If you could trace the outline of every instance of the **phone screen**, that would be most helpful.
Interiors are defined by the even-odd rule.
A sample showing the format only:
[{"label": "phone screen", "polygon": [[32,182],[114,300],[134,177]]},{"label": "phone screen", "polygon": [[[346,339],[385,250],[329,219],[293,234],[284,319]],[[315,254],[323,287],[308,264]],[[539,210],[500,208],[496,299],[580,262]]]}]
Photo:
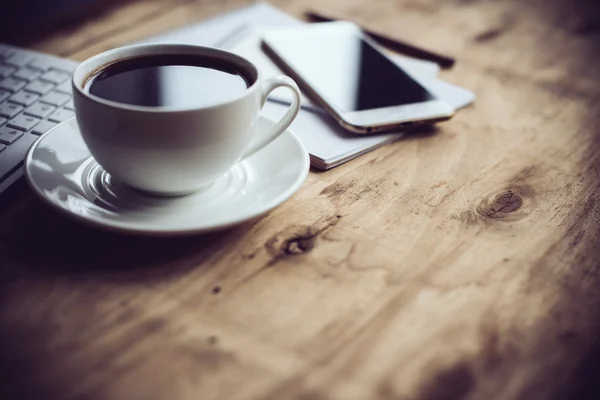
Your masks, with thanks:
[{"label": "phone screen", "polygon": [[436,99],[432,95],[399,67],[350,29],[322,31],[319,35],[313,34],[273,37],[268,44],[298,73],[302,76],[325,98],[343,112],[359,111],[424,102]]}]

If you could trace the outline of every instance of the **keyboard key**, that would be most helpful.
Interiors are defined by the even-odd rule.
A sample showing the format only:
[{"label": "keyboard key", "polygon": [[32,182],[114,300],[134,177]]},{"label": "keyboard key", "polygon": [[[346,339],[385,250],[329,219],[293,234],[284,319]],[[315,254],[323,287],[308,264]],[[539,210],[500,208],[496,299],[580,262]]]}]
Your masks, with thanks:
[{"label": "keyboard key", "polygon": [[0,152],[1,152],[8,147],[5,145],[0,145]]},{"label": "keyboard key", "polygon": [[24,113],[30,115],[35,116],[41,118],[45,118],[56,110],[56,107],[53,106],[48,104],[40,103],[36,103],[31,106],[24,111]]},{"label": "keyboard key", "polygon": [[0,45],[0,59],[4,58],[8,58],[17,52],[15,50],[5,46]]},{"label": "keyboard key", "polygon": [[6,90],[0,89],[0,103],[2,102],[11,95],[11,92],[10,92]]},{"label": "keyboard key", "polygon": [[8,120],[5,118],[0,117],[0,126],[3,126]]},{"label": "keyboard key", "polygon": [[0,78],[6,78],[12,75],[16,70],[16,68],[8,66],[2,65],[0,65]]},{"label": "keyboard key", "polygon": [[43,120],[37,125],[33,128],[32,132],[33,134],[40,135],[45,133],[57,125],[56,123],[48,121]]},{"label": "keyboard key", "polygon": [[59,84],[62,83],[70,78],[70,74],[52,69],[52,70],[49,71],[42,75],[41,79],[45,81],[51,82],[55,84]]},{"label": "keyboard key", "polygon": [[15,129],[9,128],[5,126],[6,127],[0,127],[0,143],[9,145],[13,143],[21,137],[23,136],[23,132],[20,131]]},{"label": "keyboard key", "polygon": [[50,60],[42,58],[38,58],[30,62],[28,66],[31,68],[38,70],[42,72],[45,72],[52,68],[53,64]]},{"label": "keyboard key", "polygon": [[11,120],[6,126],[17,129],[23,131],[28,131],[40,122],[40,119],[29,115],[21,114]]},{"label": "keyboard key", "polygon": [[72,92],[72,87],[71,80],[68,80],[57,86],[55,90],[66,93],[71,94]]},{"label": "keyboard key", "polygon": [[44,82],[39,80],[37,80],[28,84],[25,88],[26,90],[43,95],[49,92],[50,91],[54,88],[54,84],[48,82]]},{"label": "keyboard key", "polygon": [[9,101],[12,102],[25,106],[29,106],[35,102],[40,98],[40,96],[36,94],[24,91],[22,91],[15,94],[10,97]]},{"label": "keyboard key", "polygon": [[20,69],[12,75],[12,77],[22,79],[28,81],[32,81],[38,78],[41,74],[39,71],[33,69],[27,68],[24,68]]},{"label": "keyboard key", "polygon": [[74,112],[74,107],[73,100],[70,100],[66,105],[65,103],[64,108],[69,110],[73,110]]},{"label": "keyboard key", "polygon": [[37,136],[26,133],[24,134],[21,133],[22,137],[4,150],[0,156],[0,180],[11,173],[17,168],[21,166],[28,151],[32,144],[37,140]]},{"label": "keyboard key", "polygon": [[46,94],[40,101],[57,106],[61,106],[66,103],[70,100],[71,96],[67,94],[53,91],[53,92]]},{"label": "keyboard key", "polygon": [[16,52],[16,53],[9,57],[4,61],[6,65],[7,64],[12,65],[18,67],[23,67],[27,65],[31,60],[32,62],[33,57],[28,54],[24,53]]},{"label": "keyboard key", "polygon": [[5,104],[0,104],[0,116],[8,118],[12,118],[19,114],[23,109],[24,108],[19,105],[10,103],[3,103]]},{"label": "keyboard key", "polygon": [[58,110],[54,112],[51,116],[48,117],[48,120],[55,122],[63,122],[71,118],[75,115],[73,111],[62,109],[58,109]]},{"label": "keyboard key", "polygon": [[5,80],[0,81],[0,89],[8,90],[9,91],[16,92],[22,89],[27,83],[26,81],[10,77],[8,78],[3,79]]}]

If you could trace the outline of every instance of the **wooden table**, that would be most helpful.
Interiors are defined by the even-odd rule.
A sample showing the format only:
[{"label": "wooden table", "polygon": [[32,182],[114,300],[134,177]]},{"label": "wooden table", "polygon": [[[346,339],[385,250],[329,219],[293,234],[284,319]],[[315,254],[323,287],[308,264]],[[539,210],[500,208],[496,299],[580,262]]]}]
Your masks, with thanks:
[{"label": "wooden table", "polygon": [[[441,76],[478,93],[477,102],[432,133],[412,136],[324,173],[312,172],[304,186],[292,199],[260,220],[212,235],[167,240],[121,237],[81,226],[49,210],[24,186],[0,207],[0,325],[2,398],[135,400],[140,399],[294,399],[298,400],[355,399],[531,399],[600,398],[596,381],[600,367],[600,14],[595,0],[465,1],[363,0],[279,0],[272,3],[300,17],[308,5],[326,6],[428,48],[457,56],[458,63]],[[58,28],[29,43],[32,48],[81,60],[98,52],[245,5],[246,0],[165,1],[116,2],[89,19]]]}]

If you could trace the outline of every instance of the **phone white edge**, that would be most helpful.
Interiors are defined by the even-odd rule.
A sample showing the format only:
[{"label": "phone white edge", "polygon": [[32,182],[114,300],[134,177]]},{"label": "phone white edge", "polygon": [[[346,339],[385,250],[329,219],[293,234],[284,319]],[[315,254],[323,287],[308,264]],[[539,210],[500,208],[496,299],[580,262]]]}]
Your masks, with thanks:
[{"label": "phone white edge", "polygon": [[[447,103],[439,99],[423,102],[362,111],[346,112],[339,109],[304,76],[278,52],[276,42],[281,38],[305,34],[309,31],[313,34],[325,34],[327,30],[336,29],[347,29],[351,34],[355,34],[364,40],[400,69],[385,52],[354,23],[345,21],[336,21],[308,24],[300,27],[276,29],[270,29],[263,34],[262,41],[262,46],[266,53],[287,73],[298,82],[301,87],[336,119],[341,126],[354,133],[361,134],[394,131],[418,124],[425,123],[430,124],[450,119],[454,114],[454,109]],[[406,73],[420,85],[424,86],[411,75]]]}]

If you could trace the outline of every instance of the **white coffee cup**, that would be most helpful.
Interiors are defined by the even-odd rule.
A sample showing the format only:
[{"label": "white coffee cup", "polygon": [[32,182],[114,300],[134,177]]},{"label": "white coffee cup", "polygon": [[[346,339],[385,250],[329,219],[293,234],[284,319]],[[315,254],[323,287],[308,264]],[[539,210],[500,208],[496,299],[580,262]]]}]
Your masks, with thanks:
[{"label": "white coffee cup", "polygon": [[[263,80],[257,67],[247,59],[226,51],[207,47],[170,44],[150,44],[124,47],[101,53],[81,63],[75,71],[72,80],[76,118],[84,141],[95,159],[112,177],[134,188],[154,194],[167,195],[178,195],[193,192],[207,186],[237,163],[259,151],[286,130],[295,118],[300,108],[300,92],[295,82],[287,76],[275,76]],[[213,105],[185,108],[153,107],[132,105],[108,100],[91,94],[86,87],[86,81],[105,67],[117,61],[133,57],[168,54],[179,55],[196,55],[214,57],[244,71],[250,78],[249,86],[242,95]],[[269,93],[282,85],[293,92],[293,102],[284,115],[268,133],[255,138],[255,125]]]}]

